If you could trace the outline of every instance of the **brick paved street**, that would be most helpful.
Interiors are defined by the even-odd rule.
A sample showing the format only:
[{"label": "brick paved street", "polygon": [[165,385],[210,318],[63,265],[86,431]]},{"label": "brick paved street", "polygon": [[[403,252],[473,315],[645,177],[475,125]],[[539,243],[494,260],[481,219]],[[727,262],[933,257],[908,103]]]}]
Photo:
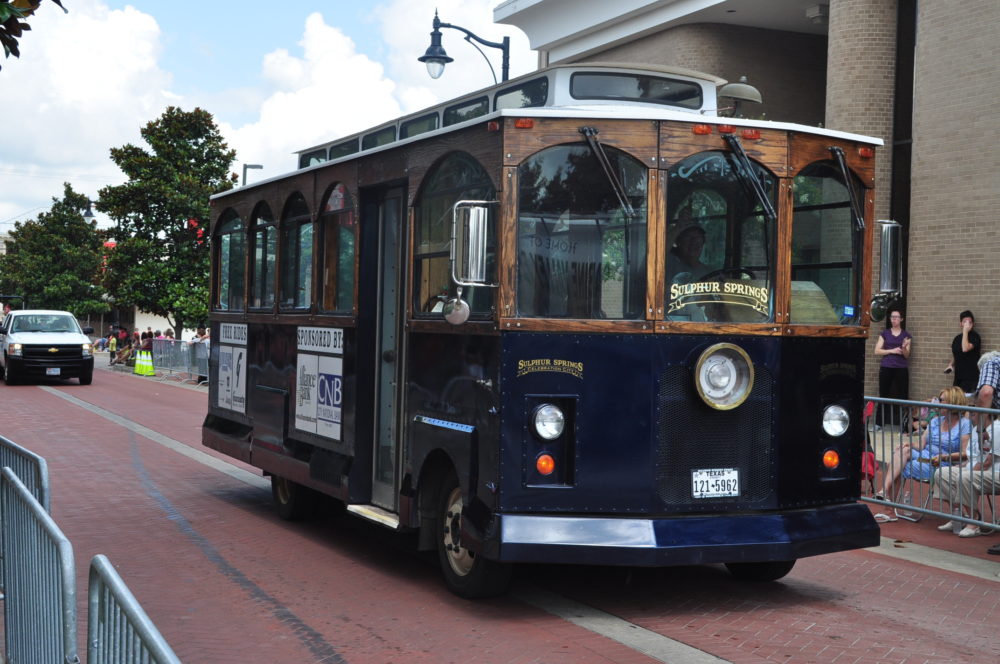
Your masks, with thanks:
[{"label": "brick paved street", "polygon": [[[252,485],[149,439],[127,420],[181,443],[200,454],[231,462],[199,445],[206,391],[102,370],[89,388],[71,384],[0,386],[0,434],[46,457],[50,468],[53,516],[76,547],[80,624],[85,626],[86,569],[93,554],[106,553],[183,662],[274,662],[666,662],[668,657],[643,655],[627,632],[661,634],[727,661],[738,662],[997,662],[1000,658],[999,564],[984,552],[997,536],[964,541],[936,531],[930,518],[919,524],[890,524],[901,546],[968,547],[969,560],[987,571],[985,579],[864,550],[802,560],[783,583],[756,585],[736,584],[721,567],[648,570],[538,566],[525,567],[511,596],[483,602],[462,601],[446,591],[430,558],[409,552],[409,542],[376,526],[346,517],[292,525],[279,520],[260,481]],[[528,599],[537,588],[576,602],[581,611],[595,609],[631,624],[619,641],[589,630]]]}]

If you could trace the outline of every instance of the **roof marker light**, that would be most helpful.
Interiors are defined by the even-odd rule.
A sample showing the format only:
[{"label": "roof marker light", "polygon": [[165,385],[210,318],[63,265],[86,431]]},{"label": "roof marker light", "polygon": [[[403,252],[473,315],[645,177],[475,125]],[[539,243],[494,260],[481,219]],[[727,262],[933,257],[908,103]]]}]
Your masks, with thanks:
[{"label": "roof marker light", "polygon": [[499,131],[500,127],[500,123],[495,120],[487,122],[487,131],[494,132]]},{"label": "roof marker light", "polygon": [[753,128],[747,128],[742,130],[742,135],[743,139],[748,140],[759,140],[761,137],[761,133],[759,129]]},{"label": "roof marker light", "polygon": [[707,124],[696,124],[692,126],[692,132],[697,135],[708,135],[712,133],[711,126]]},{"label": "roof marker light", "polygon": [[858,148],[858,153],[861,158],[868,159],[875,157],[875,149],[869,146],[863,146]]},{"label": "roof marker light", "polygon": [[534,127],[534,122],[532,118],[519,118],[515,120],[514,127],[522,129],[530,129]]},{"label": "roof marker light", "polygon": [[734,134],[736,130],[733,125],[724,124],[718,126],[718,132],[721,134]]}]

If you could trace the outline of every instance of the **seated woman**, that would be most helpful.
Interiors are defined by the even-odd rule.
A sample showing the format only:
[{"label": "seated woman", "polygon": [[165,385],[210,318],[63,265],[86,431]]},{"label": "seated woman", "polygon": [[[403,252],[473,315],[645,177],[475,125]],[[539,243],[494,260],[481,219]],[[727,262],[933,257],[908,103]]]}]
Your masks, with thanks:
[{"label": "seated woman", "polygon": [[[933,418],[919,440],[912,444],[904,443],[897,448],[885,473],[882,491],[876,494],[876,498],[884,499],[885,495],[890,494],[899,477],[930,481],[937,465],[945,466],[967,454],[973,425],[960,408],[952,409],[941,407],[939,416]],[[942,406],[951,405],[962,407],[969,405],[964,393],[959,387],[953,386],[942,390],[939,396]]]}]

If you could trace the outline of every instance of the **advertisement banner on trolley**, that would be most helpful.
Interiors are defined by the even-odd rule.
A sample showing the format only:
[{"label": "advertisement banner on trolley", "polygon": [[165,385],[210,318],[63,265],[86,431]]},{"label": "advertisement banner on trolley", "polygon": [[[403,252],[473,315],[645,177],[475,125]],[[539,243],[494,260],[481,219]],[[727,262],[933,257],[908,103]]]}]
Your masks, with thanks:
[{"label": "advertisement banner on trolley", "polygon": [[343,329],[300,327],[297,334],[298,347],[296,378],[295,409],[295,428],[336,440],[341,440],[341,426],[343,395],[343,361],[341,357],[316,354],[315,351],[336,354],[343,354]]},{"label": "advertisement banner on trolley", "polygon": [[220,338],[222,344],[219,349],[217,406],[242,413],[246,413],[247,333],[247,326],[243,324],[222,324]]}]

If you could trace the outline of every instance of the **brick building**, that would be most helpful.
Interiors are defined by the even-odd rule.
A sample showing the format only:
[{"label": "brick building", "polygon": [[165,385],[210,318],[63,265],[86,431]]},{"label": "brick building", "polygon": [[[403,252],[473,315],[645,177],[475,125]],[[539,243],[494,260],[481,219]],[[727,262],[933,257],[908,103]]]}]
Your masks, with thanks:
[{"label": "brick building", "polygon": [[[684,66],[735,81],[744,76],[763,93],[764,103],[746,112],[746,116],[816,125],[880,137],[885,141],[878,163],[876,218],[897,220],[905,228],[904,295],[907,328],[914,335],[910,388],[912,398],[926,398],[952,381],[941,373],[950,359],[950,341],[959,331],[958,313],[964,309],[974,310],[985,350],[1000,349],[1000,284],[998,214],[1000,207],[1000,130],[991,115],[1000,92],[1000,2],[993,0],[700,0],[507,0],[494,9],[495,22],[514,25],[526,32],[542,66],[559,62],[604,61]],[[877,394],[877,364],[870,353],[865,393]]]}]

